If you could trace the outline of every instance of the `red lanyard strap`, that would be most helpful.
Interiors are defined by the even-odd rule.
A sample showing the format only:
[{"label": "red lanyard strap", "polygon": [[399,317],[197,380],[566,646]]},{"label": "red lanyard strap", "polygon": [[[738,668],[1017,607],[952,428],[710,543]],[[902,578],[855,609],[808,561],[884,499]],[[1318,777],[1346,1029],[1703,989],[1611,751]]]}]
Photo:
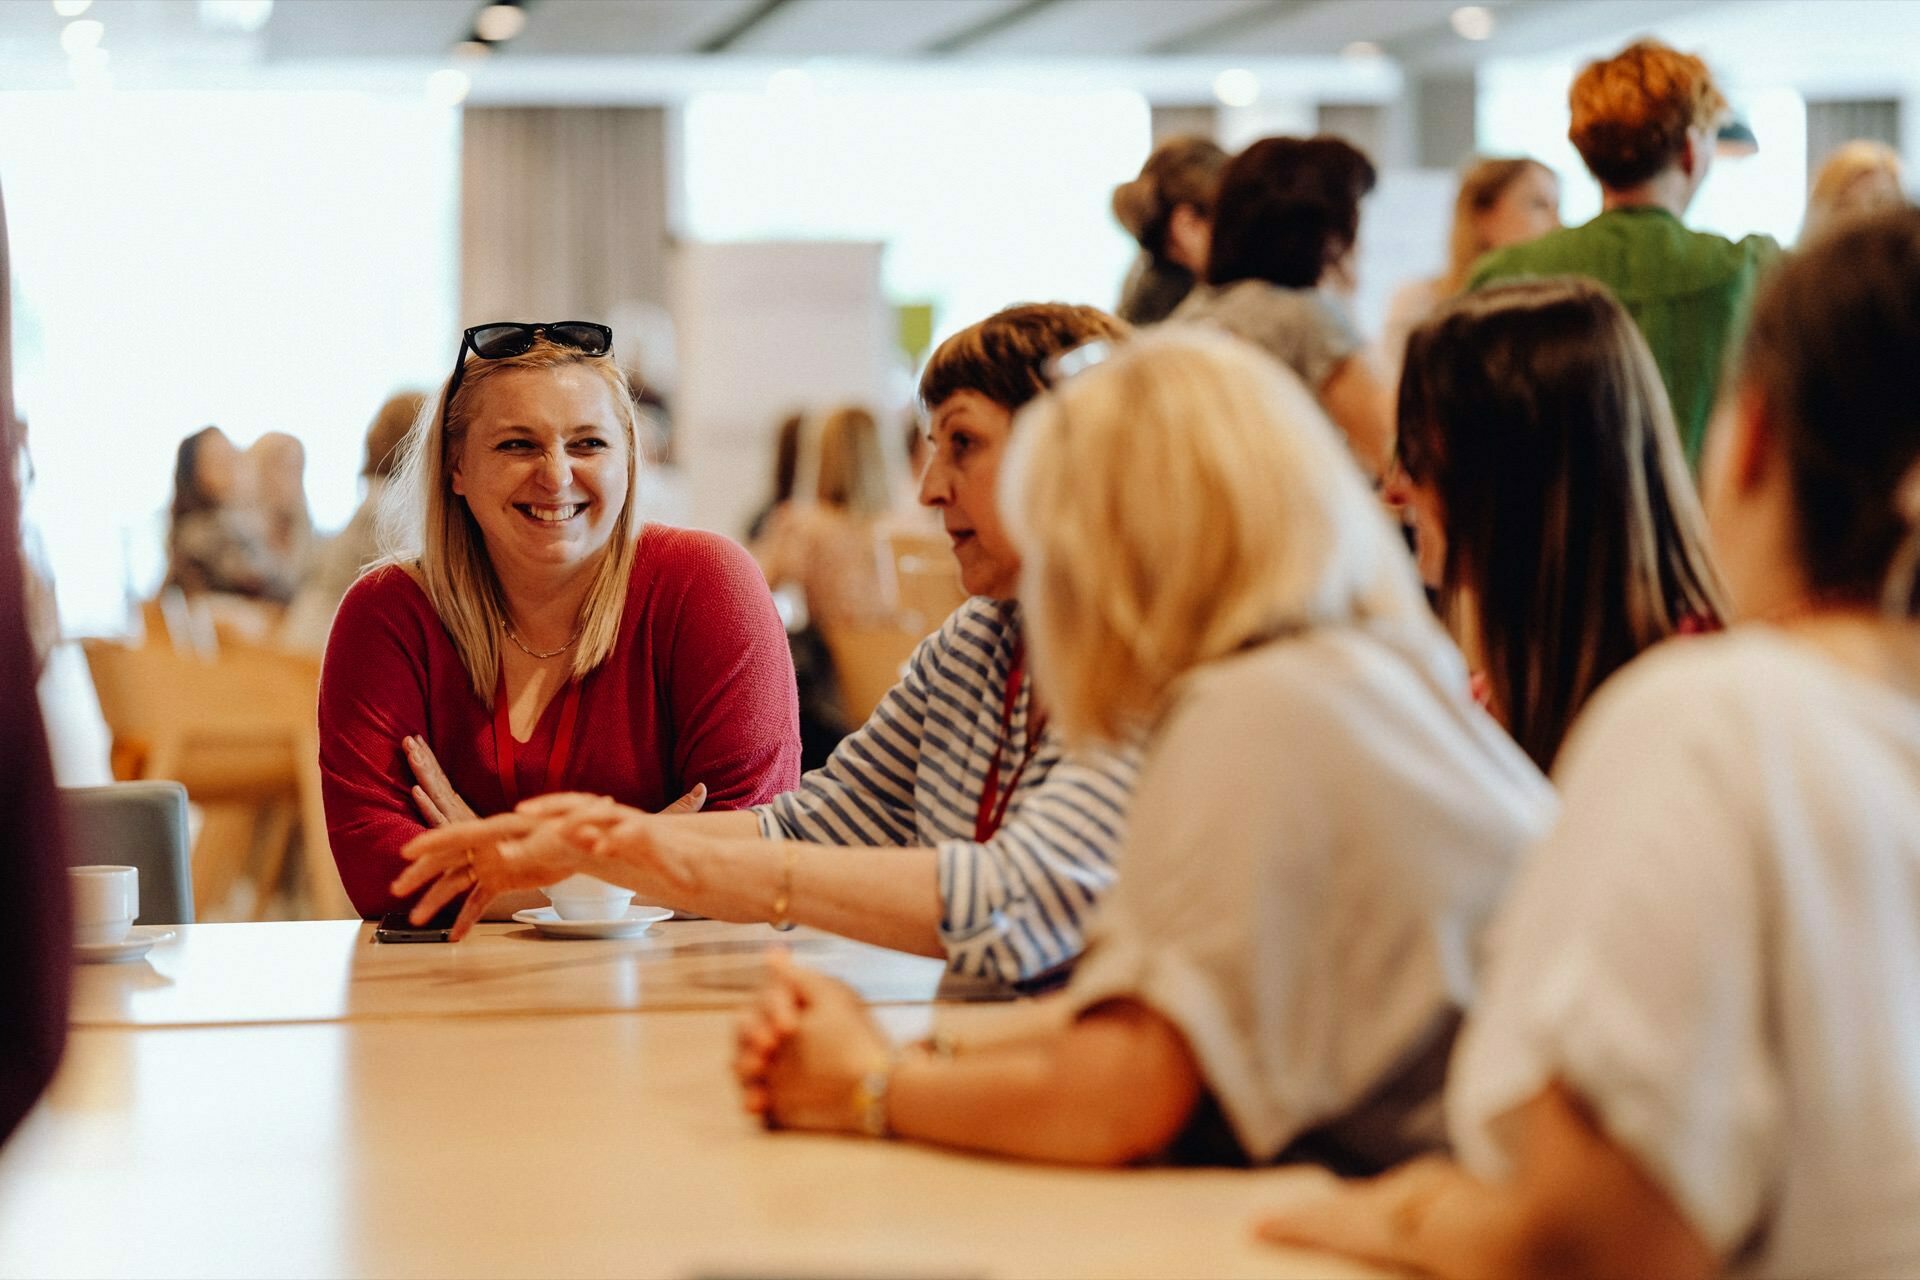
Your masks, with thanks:
[{"label": "red lanyard strap", "polygon": [[1001,828],[1012,799],[1028,766],[1037,752],[1045,726],[1045,714],[1037,705],[1037,695],[1030,696],[1026,747],[1003,792],[999,789],[1003,759],[1011,739],[1013,717],[1025,680],[1024,641],[1016,647],[1005,693],[1000,727],[976,813],[974,841],[984,843]]},{"label": "red lanyard strap", "polygon": [[[510,808],[518,804],[520,798],[516,757],[516,745],[512,735],[503,664],[497,683],[494,702],[495,762],[504,797]],[[574,679],[568,681],[563,697],[560,718],[553,745],[546,764],[543,794],[559,790],[568,768],[581,697],[581,681]]]}]

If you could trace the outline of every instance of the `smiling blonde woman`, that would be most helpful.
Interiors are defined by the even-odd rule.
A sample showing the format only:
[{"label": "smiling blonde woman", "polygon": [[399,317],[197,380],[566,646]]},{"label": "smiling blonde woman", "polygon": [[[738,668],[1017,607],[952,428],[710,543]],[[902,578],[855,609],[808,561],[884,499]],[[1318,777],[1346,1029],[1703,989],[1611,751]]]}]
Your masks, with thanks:
[{"label": "smiling blonde woman", "polygon": [[390,561],[361,578],[344,599],[329,637],[320,694],[321,770],[333,853],[353,904],[368,918],[411,904],[388,887],[403,866],[399,849],[430,826],[506,810],[523,798],[563,789],[592,789],[655,812],[700,784],[717,809],[754,805],[792,787],[799,773],[796,704],[783,630],[757,567],[740,547],[715,535],[644,522],[635,507],[637,411],[599,325],[487,325],[468,332],[457,372],[412,433],[384,531]]}]

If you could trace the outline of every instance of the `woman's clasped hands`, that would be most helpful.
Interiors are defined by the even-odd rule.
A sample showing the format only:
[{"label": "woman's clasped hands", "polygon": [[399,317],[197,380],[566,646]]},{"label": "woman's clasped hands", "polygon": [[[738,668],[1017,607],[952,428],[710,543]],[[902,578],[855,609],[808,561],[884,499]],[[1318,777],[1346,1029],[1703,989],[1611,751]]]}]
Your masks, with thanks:
[{"label": "woman's clasped hands", "polygon": [[420,892],[409,918],[421,925],[462,894],[467,896],[449,936],[456,942],[465,936],[492,900],[506,893],[543,888],[578,873],[631,887],[649,896],[672,897],[671,885],[657,884],[646,860],[648,825],[658,816],[698,812],[707,797],[704,784],[700,784],[655,816],[605,797],[578,793],[554,793],[524,801],[512,812],[440,825],[414,838],[399,852],[410,864],[391,884],[391,893],[404,898]]}]

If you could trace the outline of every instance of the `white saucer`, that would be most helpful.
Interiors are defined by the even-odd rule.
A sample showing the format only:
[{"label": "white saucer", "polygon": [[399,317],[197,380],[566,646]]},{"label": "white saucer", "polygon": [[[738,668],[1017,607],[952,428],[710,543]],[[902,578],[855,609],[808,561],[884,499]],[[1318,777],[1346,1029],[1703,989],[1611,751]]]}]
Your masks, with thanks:
[{"label": "white saucer", "polygon": [[622,916],[600,920],[562,920],[552,907],[520,910],[512,917],[515,921],[532,925],[546,936],[570,939],[600,939],[636,936],[646,931],[652,924],[671,917],[672,911],[663,907],[635,905]]},{"label": "white saucer", "polygon": [[173,939],[176,935],[174,930],[159,926],[134,926],[123,940],[111,943],[74,944],[74,954],[77,961],[84,963],[112,963],[129,961],[143,957],[155,944]]}]

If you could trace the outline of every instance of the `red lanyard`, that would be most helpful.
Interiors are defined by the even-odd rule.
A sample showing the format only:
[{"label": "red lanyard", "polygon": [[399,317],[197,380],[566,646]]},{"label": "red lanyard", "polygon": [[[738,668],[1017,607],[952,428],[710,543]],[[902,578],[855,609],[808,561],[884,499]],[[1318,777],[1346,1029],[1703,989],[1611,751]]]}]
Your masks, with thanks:
[{"label": "red lanyard", "polygon": [[983,843],[990,839],[1001,827],[1012,798],[1027,768],[1037,751],[1046,723],[1044,712],[1039,706],[1036,695],[1030,699],[1026,748],[1010,778],[1004,794],[1000,790],[1000,777],[1003,758],[1011,738],[1013,717],[1025,678],[1023,640],[1016,648],[1005,694],[1000,729],[977,809],[974,840]]},{"label": "red lanyard", "polygon": [[[511,732],[504,664],[501,669],[495,695],[495,747],[496,767],[508,807],[516,806],[520,799],[514,739]],[[558,791],[567,769],[581,697],[581,681],[570,678],[564,692],[559,724],[546,767],[543,794]]]}]

